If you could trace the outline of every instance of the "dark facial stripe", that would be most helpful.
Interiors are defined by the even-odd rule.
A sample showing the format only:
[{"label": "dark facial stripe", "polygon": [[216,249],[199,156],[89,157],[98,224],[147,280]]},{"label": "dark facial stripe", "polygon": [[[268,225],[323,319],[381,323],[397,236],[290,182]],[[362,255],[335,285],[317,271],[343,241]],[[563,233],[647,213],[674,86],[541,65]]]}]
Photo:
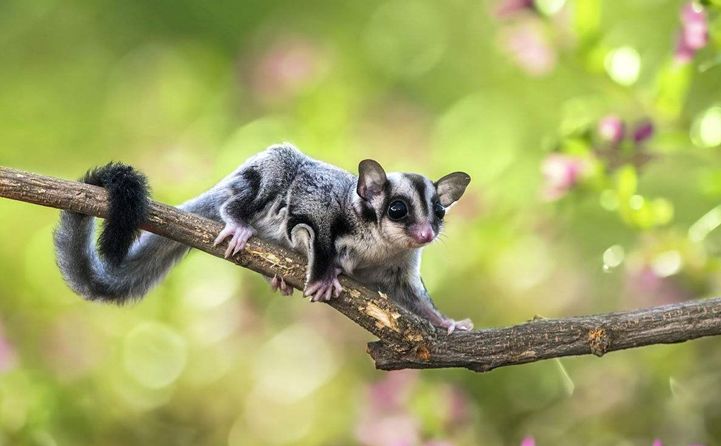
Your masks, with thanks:
[{"label": "dark facial stripe", "polygon": [[377,216],[375,210],[366,202],[361,202],[361,216],[364,221],[371,223],[377,223]]},{"label": "dark facial stripe", "polygon": [[426,191],[427,187],[426,183],[425,178],[419,175],[415,174],[405,174],[404,176],[407,178],[416,190],[418,194],[421,207],[424,216],[428,215],[428,204],[426,200]]},{"label": "dark facial stripe", "polygon": [[383,197],[383,202],[380,209],[376,212],[376,221],[386,216],[387,208],[390,202],[391,196],[392,185],[390,180],[387,180],[384,186]]}]

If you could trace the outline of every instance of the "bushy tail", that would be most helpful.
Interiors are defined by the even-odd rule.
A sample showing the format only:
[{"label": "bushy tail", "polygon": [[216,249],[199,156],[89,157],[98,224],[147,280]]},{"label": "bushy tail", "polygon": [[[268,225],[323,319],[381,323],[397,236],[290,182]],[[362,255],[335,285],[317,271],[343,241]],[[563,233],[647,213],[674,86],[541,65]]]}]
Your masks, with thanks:
[{"label": "bushy tail", "polygon": [[[97,251],[94,242],[94,218],[63,210],[54,238],[58,266],[71,289],[90,300],[99,300],[121,304],[135,297],[141,297],[189,250],[189,246],[149,233],[143,233],[136,242],[140,226],[147,217],[149,205],[149,193],[146,178],[132,167],[118,163],[111,163],[105,166],[89,171],[83,179],[84,182],[106,188],[109,199],[109,213],[98,241]],[[217,207],[214,202],[214,190],[207,193],[179,207],[218,221]]]}]

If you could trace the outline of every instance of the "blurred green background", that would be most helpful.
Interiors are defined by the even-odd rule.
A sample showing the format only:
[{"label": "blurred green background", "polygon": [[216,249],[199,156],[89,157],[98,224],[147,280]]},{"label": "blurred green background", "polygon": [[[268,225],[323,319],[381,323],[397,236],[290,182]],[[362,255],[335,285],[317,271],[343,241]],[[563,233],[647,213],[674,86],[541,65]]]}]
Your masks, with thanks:
[{"label": "blurred green background", "polygon": [[[471,317],[478,327],[511,325],[537,316],[554,317],[628,309],[720,294],[721,216],[721,22],[717,5],[691,5],[680,1],[520,0],[376,1],[213,1],[3,0],[0,4],[0,164],[65,178],[77,178],[88,168],[114,159],[130,163],[148,174],[157,200],[176,204],[203,191],[252,154],[275,142],[290,141],[309,154],[353,171],[361,158],[376,158],[389,170],[417,171],[436,178],[453,170],[466,170],[474,178],[467,193],[449,215],[445,236],[424,253],[423,278],[441,310],[455,318]],[[376,372],[363,349],[371,336],[324,305],[273,295],[261,277],[204,254],[192,253],[143,302],[123,308],[85,302],[68,291],[55,265],[50,239],[58,211],[0,199],[0,444],[19,445],[426,445],[648,445],[656,438],[668,445],[721,444],[721,356],[718,339],[532,364],[477,374],[462,370]]]}]

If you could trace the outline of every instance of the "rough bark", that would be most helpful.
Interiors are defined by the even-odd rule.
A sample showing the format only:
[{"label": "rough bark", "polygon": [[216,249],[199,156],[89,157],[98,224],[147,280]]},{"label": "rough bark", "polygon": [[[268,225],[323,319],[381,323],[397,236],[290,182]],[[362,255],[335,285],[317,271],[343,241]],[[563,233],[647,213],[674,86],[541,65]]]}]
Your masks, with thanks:
[{"label": "rough bark", "polygon": [[[463,367],[475,371],[487,371],[500,367],[565,356],[591,354],[601,356],[607,352],[654,344],[675,343],[706,336],[721,334],[721,298],[702,300],[632,311],[554,320],[536,320],[506,328],[483,329],[472,332],[458,332],[448,335],[401,307],[381,293],[371,290],[347,277],[341,276],[344,292],[328,304],[380,339],[368,344],[368,352],[379,369]],[[107,195],[102,188],[8,168],[0,167],[0,197],[101,217],[107,213]],[[221,224],[154,201],[144,229],[186,244],[222,259],[225,246],[213,247],[213,239],[222,228]],[[306,263],[302,256],[253,237],[244,251],[227,260],[269,277],[278,274],[299,291],[303,287]]]}]

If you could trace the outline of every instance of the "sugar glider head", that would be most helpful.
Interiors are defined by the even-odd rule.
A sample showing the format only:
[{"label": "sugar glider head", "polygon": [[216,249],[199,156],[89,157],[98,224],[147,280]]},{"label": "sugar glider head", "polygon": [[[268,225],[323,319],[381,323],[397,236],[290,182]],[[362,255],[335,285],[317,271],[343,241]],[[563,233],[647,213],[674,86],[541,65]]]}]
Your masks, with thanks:
[{"label": "sugar glider head", "polygon": [[440,232],[446,211],[461,197],[470,181],[470,176],[463,172],[456,172],[446,175],[434,182],[421,175],[409,173],[386,173],[379,163],[373,160],[363,160],[359,165],[359,174],[357,189],[360,216],[366,221],[376,224],[381,236],[389,243],[399,248],[417,248],[432,242]]}]

